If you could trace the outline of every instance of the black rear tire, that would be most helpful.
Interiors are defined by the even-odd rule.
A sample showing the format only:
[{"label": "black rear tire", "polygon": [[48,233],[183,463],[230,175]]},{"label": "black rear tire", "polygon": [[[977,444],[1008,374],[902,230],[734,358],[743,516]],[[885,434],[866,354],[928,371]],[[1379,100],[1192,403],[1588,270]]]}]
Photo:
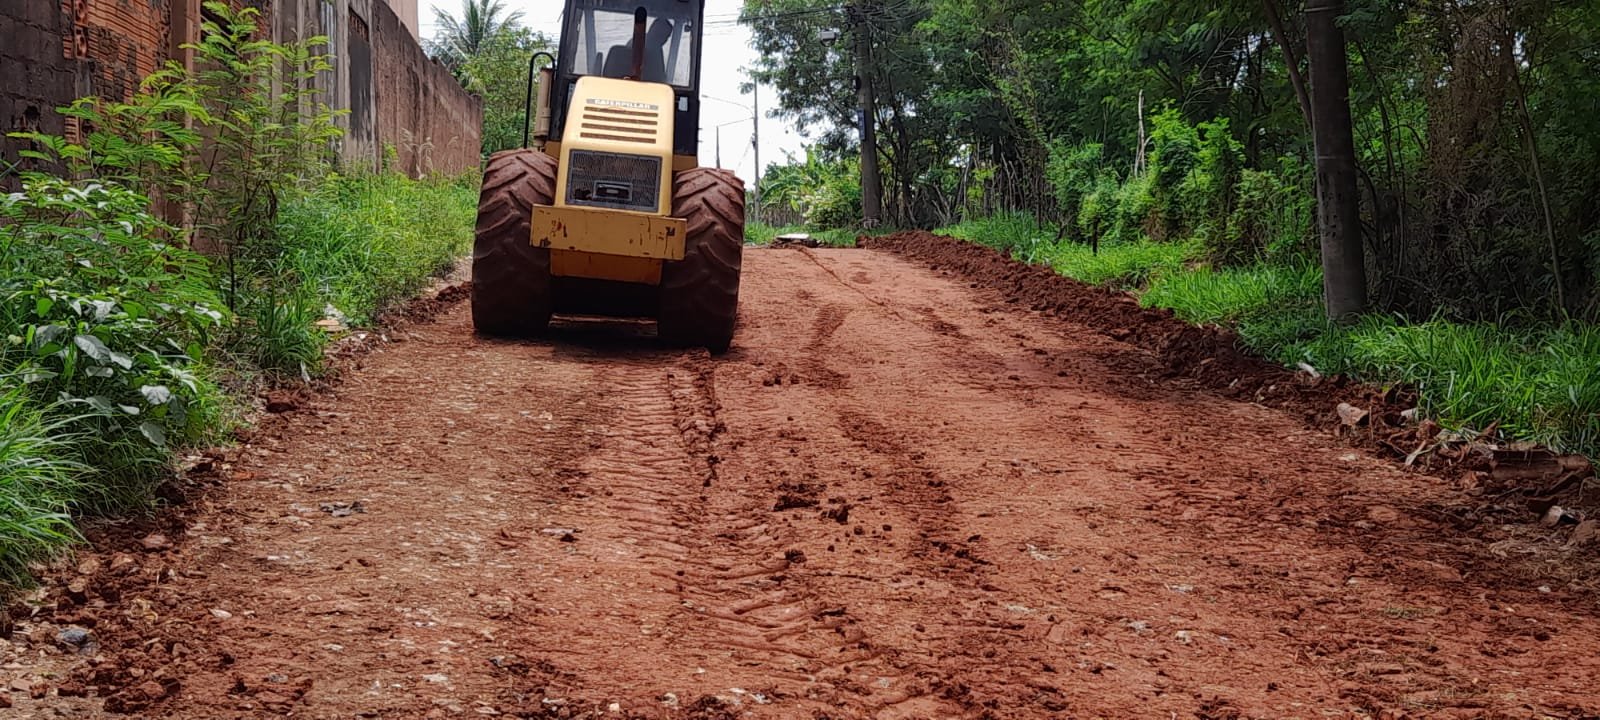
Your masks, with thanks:
[{"label": "black rear tire", "polygon": [[745,195],[743,182],[731,173],[719,169],[699,168],[678,173],[674,185],[674,216],[687,220],[686,255],[682,261],[668,261],[663,268],[658,325],[659,336],[666,342],[682,346],[702,346],[714,353],[725,352],[731,344],[737,320],[737,310],[744,239]]},{"label": "black rear tire", "polygon": [[472,271],[471,311],[475,328],[481,335],[507,337],[526,337],[541,334],[547,329],[551,314],[551,282],[549,249],[532,247],[531,220],[534,205],[551,205],[555,190],[557,163],[552,157],[535,150],[523,149],[496,153],[490,159],[484,175],[475,235]]}]

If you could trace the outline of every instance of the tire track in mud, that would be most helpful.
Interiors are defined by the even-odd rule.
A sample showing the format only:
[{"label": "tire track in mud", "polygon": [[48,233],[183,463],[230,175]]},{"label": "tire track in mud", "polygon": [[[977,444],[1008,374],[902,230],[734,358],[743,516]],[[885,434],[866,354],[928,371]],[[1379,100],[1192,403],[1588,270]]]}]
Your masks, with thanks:
[{"label": "tire track in mud", "polygon": [[[824,488],[807,476],[818,497],[818,523],[840,525],[870,514],[871,522],[856,522],[843,541],[856,545],[873,545],[878,573],[834,572],[813,562],[817,582],[830,588],[829,595],[848,599],[838,613],[854,622],[862,642],[876,648],[873,654],[833,663],[821,678],[837,689],[830,701],[839,707],[886,717],[963,715],[970,689],[950,669],[953,660],[918,647],[938,637],[972,649],[971,662],[982,667],[1005,655],[995,631],[1013,624],[966,612],[953,622],[941,614],[921,615],[903,632],[883,633],[894,625],[876,606],[860,613],[850,607],[853,600],[875,605],[888,601],[908,607],[982,604],[990,568],[982,557],[981,538],[963,532],[950,478],[924,465],[920,449],[938,440],[906,429],[903,400],[866,386],[857,397],[850,373],[867,373],[863,385],[883,380],[873,368],[872,355],[890,350],[880,344],[915,337],[918,344],[937,342],[935,338],[964,340],[956,326],[942,320],[932,308],[915,309],[915,317],[881,303],[846,281],[813,253],[804,253],[815,269],[783,272],[805,278],[804,286],[813,310],[799,360],[801,387],[787,392],[810,394],[817,407],[802,406],[816,416],[832,418],[831,443],[819,437],[787,438],[778,449],[799,456],[801,465],[823,469],[825,455],[850,458],[852,483]],[[903,327],[886,338],[863,338],[848,322],[862,315],[862,327],[882,330],[884,322]],[[796,486],[782,469],[766,484],[779,494]],[[821,557],[832,559],[836,544],[829,544]],[[976,354],[961,346],[955,351],[970,359]],[[867,296],[872,305],[861,305],[852,295]],[[742,397],[738,407],[748,407],[750,400]]]},{"label": "tire track in mud", "polygon": [[[559,718],[894,720],[929,718],[1430,716],[1435,717],[1594,717],[1595,613],[1459,572],[1451,564],[1473,548],[1413,517],[1404,501],[1437,497],[1426,484],[1303,431],[1283,429],[1295,419],[1143,373],[1151,353],[1009,304],[1005,296],[872,251],[747,252],[744,328],[728,356],[670,352],[612,326],[521,344],[474,339],[463,308],[376,354],[343,392],[252,442],[220,500],[171,552],[143,552],[134,540],[100,563],[128,576],[102,591],[55,590],[56,618],[84,622],[117,654],[84,663],[77,703],[178,678],[183,686],[146,715],[255,718],[270,710],[310,717],[500,715]],[[367,512],[337,518],[318,503],[361,500]]]},{"label": "tire track in mud", "polygon": [[[768,521],[772,501],[721,479],[716,363],[701,353],[684,356],[608,364],[606,403],[614,408],[606,436],[573,470],[595,502],[584,514],[611,518],[605,530],[582,531],[580,544],[602,543],[597,553],[627,557],[639,579],[625,585],[637,588],[646,576],[671,603],[636,596],[618,602],[657,607],[640,627],[665,641],[658,647],[660,664],[679,671],[677,681],[660,673],[663,668],[639,666],[633,689],[617,683],[613,673],[606,684],[583,682],[569,691],[587,693],[595,708],[599,699],[619,699],[630,709],[698,694],[702,703],[756,707],[782,697],[795,698],[830,668],[871,658],[851,622],[808,584],[804,567],[807,557],[786,544],[788,531]],[[540,673],[536,679],[584,677],[572,661],[604,653],[588,642],[583,652],[548,655],[545,664],[564,674]],[[685,683],[682,669],[691,667],[699,677]],[[620,633],[610,633],[611,643],[621,642]]]}]

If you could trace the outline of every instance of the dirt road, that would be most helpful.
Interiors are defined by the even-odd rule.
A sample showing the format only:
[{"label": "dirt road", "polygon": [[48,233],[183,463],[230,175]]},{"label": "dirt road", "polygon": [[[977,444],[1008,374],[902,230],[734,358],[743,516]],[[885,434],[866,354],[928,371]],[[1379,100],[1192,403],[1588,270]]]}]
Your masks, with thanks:
[{"label": "dirt road", "polygon": [[1492,550],[1424,513],[1454,492],[1304,426],[1300,418],[1161,376],[1150,353],[1096,330],[1010,305],[996,292],[875,250],[749,250],[741,331],[727,357],[665,351],[626,324],[566,324],[552,342],[508,343],[475,339],[464,305],[401,332],[336,389],[263,431],[220,470],[229,481],[195,509],[174,546],[90,556],[89,590],[58,591],[56,623],[92,623],[101,660],[81,662],[37,701],[12,692],[17,708],[98,715],[100,706],[155,717],[411,717],[1090,718],[1593,717],[1600,712],[1600,629],[1594,597],[1548,591],[1492,569]]}]

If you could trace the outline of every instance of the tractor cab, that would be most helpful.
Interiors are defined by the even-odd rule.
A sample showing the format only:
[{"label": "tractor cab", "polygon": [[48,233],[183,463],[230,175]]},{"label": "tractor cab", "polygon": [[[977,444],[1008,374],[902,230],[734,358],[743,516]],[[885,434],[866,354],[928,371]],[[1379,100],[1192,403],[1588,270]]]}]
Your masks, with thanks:
[{"label": "tractor cab", "polygon": [[674,155],[695,155],[698,150],[700,51],[703,27],[703,0],[567,0],[551,98],[551,135],[562,137],[570,102],[579,77],[593,76],[671,86],[674,97]]}]

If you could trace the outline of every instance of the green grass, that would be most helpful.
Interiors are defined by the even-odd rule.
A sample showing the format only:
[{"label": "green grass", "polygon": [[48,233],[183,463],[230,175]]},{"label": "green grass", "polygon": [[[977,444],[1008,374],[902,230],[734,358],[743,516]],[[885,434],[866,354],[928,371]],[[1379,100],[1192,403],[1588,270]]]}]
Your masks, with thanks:
[{"label": "green grass", "polygon": [[[50,559],[78,539],[73,517],[148,512],[160,484],[170,479],[173,452],[215,442],[235,420],[233,399],[213,378],[316,368],[327,335],[314,325],[331,303],[355,325],[368,324],[385,310],[410,297],[470,248],[476,209],[476,181],[416,182],[397,176],[333,178],[309,195],[286,201],[277,230],[282,254],[242,285],[248,288],[235,318],[201,311],[222,305],[203,258],[176,251],[157,252],[148,238],[162,236],[142,196],[91,197],[64,223],[56,217],[52,198],[87,196],[57,191],[57,181],[37,182],[0,223],[0,285],[0,591],[27,584],[32,564]],[[67,343],[39,333],[70,326]]]},{"label": "green grass", "polygon": [[949,227],[938,229],[938,233],[980,244],[1007,253],[1024,262],[1049,265],[1059,273],[1086,283],[1110,285],[1129,289],[1143,286],[1158,275],[1180,271],[1203,254],[1203,245],[1197,241],[1182,243],[1157,243],[1146,241],[1130,243],[1107,243],[1096,249],[1089,244],[1070,241],[1054,242],[1059,229],[1038,222],[1027,213],[1008,213],[989,218],[970,219]]},{"label": "green grass", "polygon": [[1060,273],[1089,284],[1108,285],[1128,289],[1141,287],[1163,277],[1181,275],[1203,252],[1203,246],[1197,241],[1182,243],[1159,243],[1143,241],[1132,243],[1115,243],[1101,246],[1097,252],[1089,245],[1065,242],[1041,252],[1042,260]]},{"label": "green grass", "polygon": [[280,218],[285,265],[354,324],[367,324],[389,307],[410,298],[471,248],[477,201],[476,178],[448,181],[414,181],[395,175],[331,178],[314,194],[286,205]]},{"label": "green grass", "polygon": [[88,468],[72,460],[71,436],[62,434],[60,425],[46,421],[42,412],[33,406],[22,392],[14,389],[0,392],[0,584],[23,585],[29,582],[29,564],[53,558],[78,539],[70,514],[74,501],[83,494],[82,480]]},{"label": "green grass", "polygon": [[1482,430],[1494,423],[1509,439],[1535,441],[1563,451],[1600,455],[1600,328],[1587,324],[1523,326],[1452,322],[1441,318],[1421,323],[1386,315],[1371,315],[1348,327],[1334,327],[1322,317],[1320,270],[1313,266],[1258,265],[1214,270],[1199,261],[1203,251],[1197,242],[1165,243],[1140,242],[1102,246],[1098,255],[1085,245],[1071,242],[1053,243],[1055,233],[1032,223],[1031,218],[1012,216],[964,223],[944,232],[1008,252],[1028,262],[1045,263],[1075,280],[1132,289],[1146,306],[1171,309],[1179,319],[1198,324],[1219,324],[1236,329],[1247,349],[1287,365],[1307,364],[1326,374],[1343,374],[1378,385],[1402,384],[1417,389],[1425,410],[1445,426]]},{"label": "green grass", "polygon": [[[1180,263],[1176,265],[1165,265],[1142,284],[1141,302],[1147,306],[1172,309],[1178,317],[1190,323],[1236,325],[1263,312],[1292,306],[1301,310],[1311,310],[1320,291],[1321,273],[1313,267],[1296,268],[1262,265],[1238,269],[1214,270],[1208,267],[1186,267]],[[1169,259],[1152,254],[1148,259],[1153,263],[1167,263]]]},{"label": "green grass", "polygon": [[795,233],[806,233],[822,245],[830,247],[853,247],[860,236],[880,236],[894,233],[896,229],[884,228],[869,230],[846,228],[822,230],[813,230],[800,226],[772,226],[748,221],[745,230],[746,242],[751,245],[762,246],[770,245],[778,236]]}]

